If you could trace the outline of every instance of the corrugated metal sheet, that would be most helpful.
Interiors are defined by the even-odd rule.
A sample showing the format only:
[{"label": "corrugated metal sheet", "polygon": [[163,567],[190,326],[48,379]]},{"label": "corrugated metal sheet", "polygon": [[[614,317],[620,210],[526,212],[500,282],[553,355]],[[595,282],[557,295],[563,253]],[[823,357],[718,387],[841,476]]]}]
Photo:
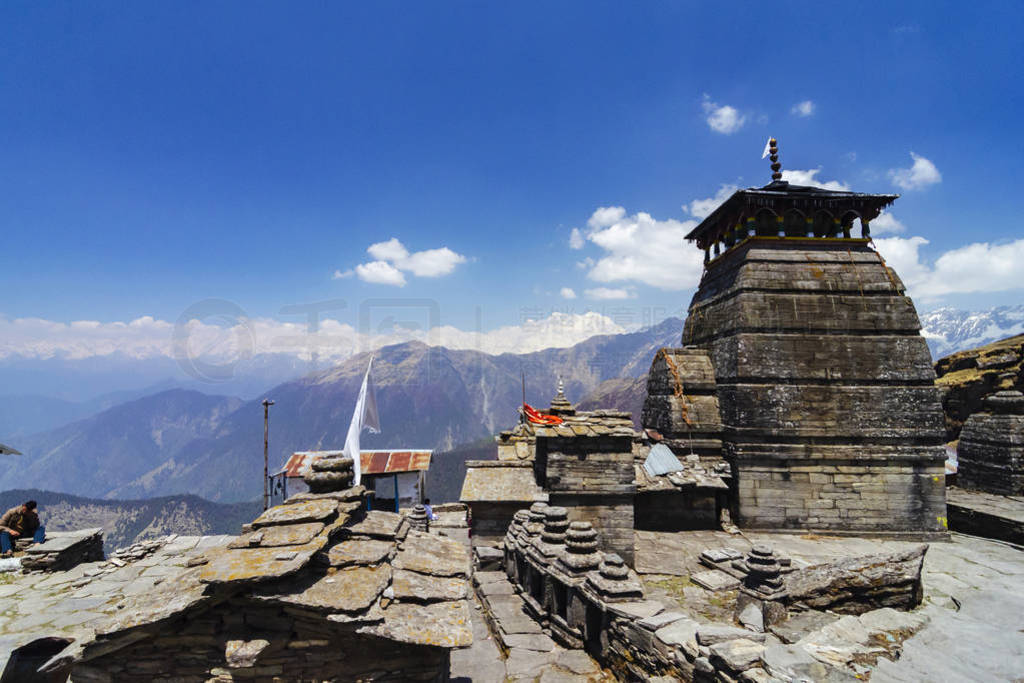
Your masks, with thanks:
[{"label": "corrugated metal sheet", "polygon": [[649,475],[654,476],[662,475],[682,470],[683,466],[667,445],[663,444],[656,444],[651,449],[645,461],[643,466],[645,470]]},{"label": "corrugated metal sheet", "polygon": [[[362,475],[389,474],[429,470],[432,454],[432,450],[405,450],[363,450],[359,453]],[[284,466],[276,475],[283,474],[290,478],[300,478],[309,472],[313,461],[326,457],[337,457],[342,455],[344,451],[308,451],[293,453]]]}]

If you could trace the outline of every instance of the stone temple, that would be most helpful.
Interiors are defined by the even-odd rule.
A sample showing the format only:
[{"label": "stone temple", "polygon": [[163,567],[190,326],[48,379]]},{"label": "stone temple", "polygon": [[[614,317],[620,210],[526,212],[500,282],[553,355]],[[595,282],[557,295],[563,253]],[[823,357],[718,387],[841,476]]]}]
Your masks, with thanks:
[{"label": "stone temple", "polygon": [[612,551],[631,562],[633,555],[628,528],[663,531],[718,528],[733,521],[741,528],[775,531],[794,529],[925,537],[946,535],[944,418],[930,356],[915,308],[898,276],[872,247],[869,223],[898,197],[792,185],[782,180],[775,141],[771,141],[772,183],[735,192],[686,237],[706,253],[703,275],[689,308],[680,347],[660,349],[652,361],[639,432],[632,431],[627,414],[611,411],[575,412],[560,394],[549,410],[563,422],[554,426],[522,424],[498,436],[498,462],[468,462],[462,500],[470,506],[477,543],[494,542],[519,511],[538,501],[566,508],[569,521],[590,523]]},{"label": "stone temple", "polygon": [[[690,306],[682,338],[683,346],[706,353],[713,367],[721,416],[723,454],[733,470],[733,517],[741,527],[823,529],[828,531],[938,533],[945,532],[943,416],[932,363],[915,308],[898,276],[871,247],[869,225],[898,195],[867,194],[792,185],[782,180],[776,145],[771,141],[773,181],[764,187],[737,191],[686,237],[705,252],[705,271]],[[861,223],[859,237],[852,234],[857,220]],[[685,392],[689,377],[680,377]]]}]

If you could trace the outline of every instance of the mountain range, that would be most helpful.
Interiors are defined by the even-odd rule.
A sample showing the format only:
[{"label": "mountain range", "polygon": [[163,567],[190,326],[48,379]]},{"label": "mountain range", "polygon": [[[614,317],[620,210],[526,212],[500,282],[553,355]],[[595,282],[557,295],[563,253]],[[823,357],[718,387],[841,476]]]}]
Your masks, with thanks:
[{"label": "mountain range", "polygon": [[263,507],[259,501],[224,504],[207,501],[195,496],[173,496],[139,500],[100,500],[49,491],[18,489],[0,492],[0,510],[6,510],[27,500],[37,500],[41,518],[48,531],[58,531],[100,527],[104,529],[104,546],[107,553],[140,540],[156,538],[172,533],[188,535],[238,534],[242,524],[248,523],[258,515]]},{"label": "mountain range", "polygon": [[[19,440],[17,446],[25,455],[0,460],[0,489],[34,487],[96,498],[139,498],[188,493],[223,502],[247,500],[262,489],[263,412],[259,399],[248,401],[177,388],[122,404],[79,421]],[[644,375],[657,348],[678,344],[683,322],[673,318],[636,333],[595,336],[571,347],[524,354],[490,355],[475,351],[445,349],[411,341],[374,351],[373,372],[383,433],[363,436],[363,448],[408,447],[448,451],[459,445],[477,442],[514,423],[525,386],[527,401],[544,407],[555,393],[559,376],[565,377],[565,394],[575,402],[608,379]],[[280,465],[292,451],[339,448],[344,444],[354,401],[371,355],[360,353],[337,366],[274,386],[266,395],[275,401],[271,414],[271,466]]]},{"label": "mountain range", "polygon": [[984,311],[966,311],[950,308],[939,308],[920,314],[923,335],[926,339],[934,361],[956,352],[986,345],[998,340],[1024,333],[1024,304],[1020,305],[1000,306]]}]

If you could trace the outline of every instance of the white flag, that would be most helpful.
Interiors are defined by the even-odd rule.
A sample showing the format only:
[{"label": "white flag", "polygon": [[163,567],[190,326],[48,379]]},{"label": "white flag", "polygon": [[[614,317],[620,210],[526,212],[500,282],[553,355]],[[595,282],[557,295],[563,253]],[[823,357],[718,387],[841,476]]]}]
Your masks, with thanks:
[{"label": "white flag", "polygon": [[365,427],[372,433],[380,433],[379,418],[374,389],[371,377],[372,356],[371,357],[359,394],[348,432],[344,448],[344,455],[353,459],[354,475],[354,485],[359,485],[361,480],[360,441],[360,434]]},{"label": "white flag", "polygon": [[770,153],[771,139],[770,136],[768,140],[766,143],[764,150],[763,149],[762,159],[766,158]]}]

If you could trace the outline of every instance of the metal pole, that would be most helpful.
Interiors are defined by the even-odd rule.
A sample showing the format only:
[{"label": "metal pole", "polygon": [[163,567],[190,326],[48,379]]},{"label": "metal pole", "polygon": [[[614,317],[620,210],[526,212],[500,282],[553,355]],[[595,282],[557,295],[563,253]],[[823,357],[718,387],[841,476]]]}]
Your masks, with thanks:
[{"label": "metal pole", "polygon": [[265,398],[262,402],[264,409],[264,461],[263,484],[263,509],[267,511],[269,504],[268,475],[268,439],[269,417],[269,407],[275,403]]}]

